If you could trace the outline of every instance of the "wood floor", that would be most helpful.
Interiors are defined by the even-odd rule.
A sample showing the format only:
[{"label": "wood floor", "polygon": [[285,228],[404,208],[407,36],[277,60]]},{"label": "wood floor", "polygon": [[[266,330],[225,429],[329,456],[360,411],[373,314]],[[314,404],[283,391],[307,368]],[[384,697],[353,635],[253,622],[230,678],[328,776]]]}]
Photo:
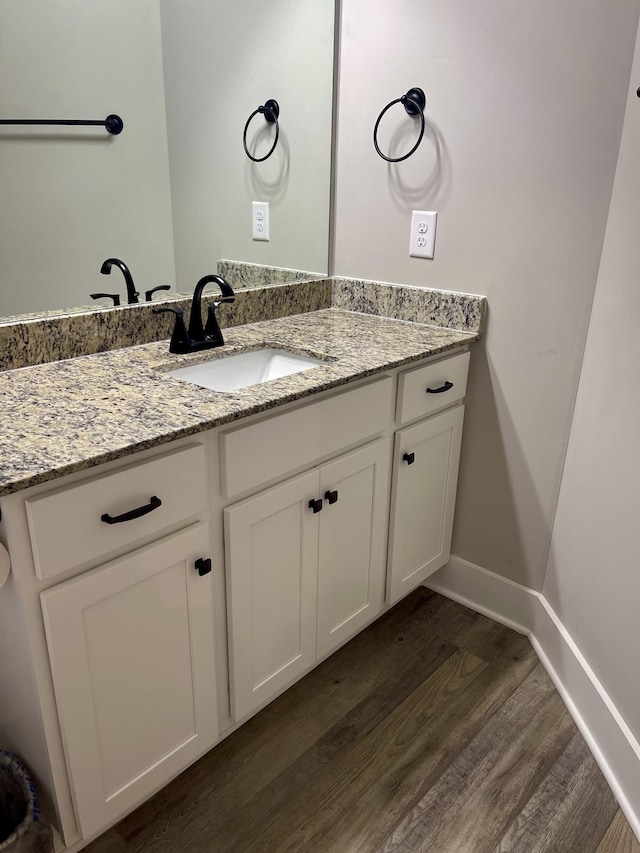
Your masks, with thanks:
[{"label": "wood floor", "polygon": [[223,742],[178,779],[86,849],[90,853],[244,853],[428,851],[435,853],[640,853],[640,849],[579,733],[526,638],[425,589],[419,589]]}]

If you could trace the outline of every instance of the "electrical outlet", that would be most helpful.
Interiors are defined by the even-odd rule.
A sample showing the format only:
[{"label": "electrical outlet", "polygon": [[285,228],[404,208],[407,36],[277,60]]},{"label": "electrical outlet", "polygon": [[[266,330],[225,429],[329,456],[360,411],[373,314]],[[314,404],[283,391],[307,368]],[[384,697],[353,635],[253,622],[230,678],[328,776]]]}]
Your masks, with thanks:
[{"label": "electrical outlet", "polygon": [[262,241],[269,241],[269,202],[254,202],[252,204],[252,236],[253,240]]},{"label": "electrical outlet", "polygon": [[433,259],[434,255],[437,217],[437,212],[433,211],[412,211],[410,242],[410,256],[413,257]]}]

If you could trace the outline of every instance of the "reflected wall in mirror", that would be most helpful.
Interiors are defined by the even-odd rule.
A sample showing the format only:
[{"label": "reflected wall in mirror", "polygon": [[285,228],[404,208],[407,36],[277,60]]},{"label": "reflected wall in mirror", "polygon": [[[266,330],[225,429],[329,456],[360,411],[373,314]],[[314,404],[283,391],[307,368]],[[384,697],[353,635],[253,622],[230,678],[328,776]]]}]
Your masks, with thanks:
[{"label": "reflected wall in mirror", "polygon": [[[120,257],[129,265],[140,293],[162,283],[186,292],[222,258],[323,273],[328,272],[328,252],[333,76],[334,0],[242,0],[228,5],[204,0],[52,0],[4,0],[0,6],[0,118],[68,118],[101,119],[114,112],[125,120],[122,134],[113,137],[102,128],[0,127],[0,258],[0,316],[53,310],[91,303],[90,292],[124,292],[124,283],[115,276],[104,277],[98,272],[105,257]],[[242,132],[249,114],[271,97],[280,104],[280,140],[271,158],[254,164],[243,151]],[[251,201],[270,202],[270,242],[252,240]],[[271,145],[273,130],[259,114],[249,126],[248,149],[261,157]]]}]

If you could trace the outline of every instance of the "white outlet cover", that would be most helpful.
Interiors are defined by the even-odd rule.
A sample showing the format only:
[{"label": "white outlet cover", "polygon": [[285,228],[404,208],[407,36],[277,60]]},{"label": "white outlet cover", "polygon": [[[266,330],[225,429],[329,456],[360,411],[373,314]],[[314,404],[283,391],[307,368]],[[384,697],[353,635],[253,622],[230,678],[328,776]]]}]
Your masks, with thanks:
[{"label": "white outlet cover", "polygon": [[437,220],[437,211],[412,211],[410,242],[410,249],[409,253],[411,257],[433,259],[434,255]]},{"label": "white outlet cover", "polygon": [[269,241],[269,202],[258,202],[254,201],[252,204],[252,239],[258,241]]}]

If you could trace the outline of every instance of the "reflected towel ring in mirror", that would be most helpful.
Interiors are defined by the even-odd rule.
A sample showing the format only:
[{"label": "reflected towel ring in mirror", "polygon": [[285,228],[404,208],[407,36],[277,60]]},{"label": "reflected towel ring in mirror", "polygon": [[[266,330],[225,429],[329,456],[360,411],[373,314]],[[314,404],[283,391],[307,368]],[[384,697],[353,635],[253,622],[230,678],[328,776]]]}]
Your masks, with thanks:
[{"label": "reflected towel ring in mirror", "polygon": [[[397,163],[407,159],[416,151],[422,140],[425,129],[425,120],[424,109],[426,102],[424,91],[416,87],[409,90],[405,95],[392,101],[383,108],[376,121],[373,133],[373,140],[375,149],[381,158],[390,163]],[[415,144],[408,153],[400,157],[394,158],[387,156],[380,150],[377,139],[378,128],[381,120],[387,111],[397,103],[402,103],[407,114],[411,116],[415,116],[420,115],[421,125],[419,136]]]},{"label": "reflected towel ring in mirror", "polygon": [[[243,135],[243,144],[246,155],[254,162],[262,162],[269,158],[274,151],[277,145],[279,136],[279,126],[278,122],[279,112],[279,106],[277,101],[273,99],[268,99],[264,105],[258,107],[249,117],[245,125]],[[263,114],[268,124],[275,124],[275,138],[272,146],[266,155],[260,158],[254,157],[249,151],[247,145],[247,131],[250,123],[255,116],[260,113]]]}]

